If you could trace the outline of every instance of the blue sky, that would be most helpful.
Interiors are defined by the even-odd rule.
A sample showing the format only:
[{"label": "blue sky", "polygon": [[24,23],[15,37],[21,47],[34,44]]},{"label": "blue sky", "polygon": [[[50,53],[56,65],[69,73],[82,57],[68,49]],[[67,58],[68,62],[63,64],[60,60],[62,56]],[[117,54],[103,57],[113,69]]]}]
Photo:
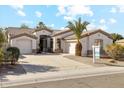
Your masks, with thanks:
[{"label": "blue sky", "polygon": [[39,21],[42,21],[48,26],[55,29],[62,29],[65,27],[66,27],[68,21],[72,20],[76,20],[79,17],[81,17],[83,21],[87,21],[91,23],[90,24],[88,27],[89,30],[92,29],[100,28],[107,31],[112,33],[113,32],[122,34],[124,37],[124,20],[123,22],[124,16],[124,6],[108,5],[91,5],[87,6],[81,5],[83,6],[71,5],[64,6],[54,5],[19,5],[15,6],[11,5],[1,5],[0,8],[0,27],[18,27],[23,23],[27,24],[29,27],[34,28],[35,28]]}]

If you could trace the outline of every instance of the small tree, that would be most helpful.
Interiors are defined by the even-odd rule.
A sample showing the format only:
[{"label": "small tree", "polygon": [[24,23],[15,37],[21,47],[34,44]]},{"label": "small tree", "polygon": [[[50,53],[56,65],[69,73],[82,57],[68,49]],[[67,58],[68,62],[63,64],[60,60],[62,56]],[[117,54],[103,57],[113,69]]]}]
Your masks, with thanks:
[{"label": "small tree", "polygon": [[36,28],[36,30],[48,29],[46,25],[42,22],[39,22]]},{"label": "small tree", "polygon": [[3,46],[6,41],[5,33],[4,33],[2,28],[0,28],[0,63],[1,63],[4,57],[3,48]]},{"label": "small tree", "polygon": [[25,29],[29,28],[26,24],[22,24],[20,27],[20,28],[24,28]]},{"label": "small tree", "polygon": [[20,50],[16,47],[10,47],[8,48],[7,49],[7,53],[9,54],[8,58],[9,57],[11,61],[12,66],[13,65],[18,61],[20,54]]},{"label": "small tree", "polygon": [[6,40],[6,37],[4,33],[2,28],[0,28],[0,47],[1,49]]}]

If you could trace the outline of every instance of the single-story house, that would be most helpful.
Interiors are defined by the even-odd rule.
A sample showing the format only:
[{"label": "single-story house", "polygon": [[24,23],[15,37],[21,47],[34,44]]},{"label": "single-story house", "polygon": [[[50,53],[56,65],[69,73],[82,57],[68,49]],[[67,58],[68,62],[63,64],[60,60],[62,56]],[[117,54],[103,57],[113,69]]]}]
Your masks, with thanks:
[{"label": "single-story house", "polygon": [[116,43],[121,45],[124,46],[124,39],[123,39],[116,41]]},{"label": "single-story house", "polygon": [[[28,29],[12,27],[8,27],[7,29],[8,41],[8,45],[11,46],[18,47],[20,50],[21,54],[25,54],[36,53],[37,51],[44,52],[60,52],[72,54],[72,55],[75,54],[76,36],[75,38],[74,32],[68,29],[64,30],[55,30],[47,29],[37,30],[29,28]],[[82,56],[86,56],[90,54],[92,54],[92,45],[100,45],[102,49],[103,48],[107,45],[112,43],[113,42],[112,38],[110,34],[100,29],[95,29],[97,30],[87,31],[83,32],[81,36],[80,42],[81,42],[83,48],[82,49]]]}]

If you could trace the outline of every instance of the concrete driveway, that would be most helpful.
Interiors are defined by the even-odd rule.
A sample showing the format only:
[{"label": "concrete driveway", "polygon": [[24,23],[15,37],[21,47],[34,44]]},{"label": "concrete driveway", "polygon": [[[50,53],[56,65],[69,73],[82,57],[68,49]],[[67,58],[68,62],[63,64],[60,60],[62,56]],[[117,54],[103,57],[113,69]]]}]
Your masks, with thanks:
[{"label": "concrete driveway", "polygon": [[93,67],[92,65],[89,65],[78,62],[74,60],[69,59],[64,57],[66,55],[62,54],[64,55],[47,54],[45,55],[22,55],[22,56],[19,61],[20,61],[27,73],[31,73],[46,72],[50,72],[64,70],[79,69]]},{"label": "concrete driveway", "polygon": [[[59,80],[68,79],[72,78],[87,77],[101,75],[117,73],[124,73],[124,69],[123,67],[105,66],[101,66],[101,64],[96,64],[97,66],[92,65],[90,62],[93,59],[89,58],[82,57],[71,58],[74,56],[69,56],[65,54],[58,55],[52,54],[45,54],[43,55],[22,55],[19,61],[21,65],[24,69],[26,73],[24,74],[12,74],[1,76],[0,75],[1,84],[0,82],[0,87],[4,87],[11,86],[27,84],[42,82],[54,81]],[[107,60],[102,60],[105,61]],[[87,63],[88,61],[88,64],[85,63]]]}]

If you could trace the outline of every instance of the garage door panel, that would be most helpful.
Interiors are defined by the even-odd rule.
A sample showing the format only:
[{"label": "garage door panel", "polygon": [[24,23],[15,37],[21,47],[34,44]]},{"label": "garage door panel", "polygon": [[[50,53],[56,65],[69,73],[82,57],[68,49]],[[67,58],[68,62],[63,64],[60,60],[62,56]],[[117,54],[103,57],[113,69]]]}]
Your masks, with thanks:
[{"label": "garage door panel", "polygon": [[69,52],[71,54],[75,54],[75,47],[76,43],[70,43]]},{"label": "garage door panel", "polygon": [[74,43],[70,42],[68,42],[66,48],[67,46],[67,49],[68,53],[74,55],[75,53],[75,47],[76,43],[72,42]]},{"label": "garage door panel", "polygon": [[25,39],[19,39],[21,40],[17,40],[17,45],[16,45],[20,50],[21,54],[27,54],[32,52],[32,46],[31,48],[32,45],[31,40]]}]

